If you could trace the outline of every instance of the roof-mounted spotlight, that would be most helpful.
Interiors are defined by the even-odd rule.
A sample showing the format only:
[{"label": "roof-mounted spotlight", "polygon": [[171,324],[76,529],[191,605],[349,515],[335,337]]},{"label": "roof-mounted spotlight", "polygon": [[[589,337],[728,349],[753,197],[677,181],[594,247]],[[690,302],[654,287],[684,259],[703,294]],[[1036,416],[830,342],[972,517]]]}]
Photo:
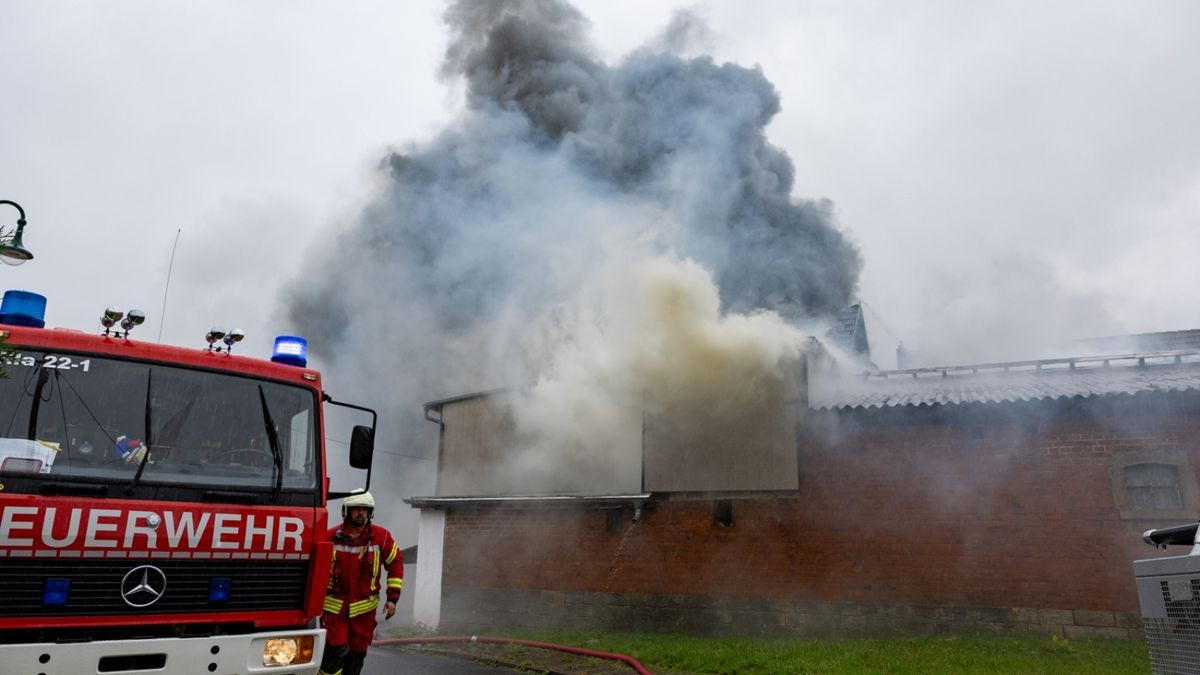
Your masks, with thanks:
[{"label": "roof-mounted spotlight", "polygon": [[216,344],[224,338],[226,334],[224,330],[213,326],[208,332],[205,337],[206,340],[209,344],[208,350],[212,351],[219,350],[219,346]]},{"label": "roof-mounted spotlight", "polygon": [[[231,353],[233,345],[243,340],[245,335],[241,328],[235,328],[228,331],[214,327],[206,335],[206,339],[209,344],[208,350],[219,353],[222,352]],[[224,343],[223,347],[217,343]]]},{"label": "roof-mounted spotlight", "polygon": [[[145,321],[145,312],[135,309],[127,313],[119,308],[111,306],[105,310],[100,319],[100,323],[104,328],[103,334],[126,338],[133,327],[140,325]],[[119,324],[121,330],[117,330],[112,327]]]},{"label": "roof-mounted spotlight", "polygon": [[128,312],[124,319],[121,320],[120,324],[126,335],[126,337],[133,327],[140,325],[145,322],[145,315],[143,311],[134,309]]},{"label": "roof-mounted spotlight", "polygon": [[117,332],[110,329],[120,321],[121,321],[125,314],[124,311],[116,307],[110,306],[104,312],[100,320],[101,325],[104,327],[103,335],[115,334]]},{"label": "roof-mounted spotlight", "polygon": [[244,331],[238,327],[231,330],[224,336],[223,341],[226,346],[225,350],[231,353],[233,345],[243,340],[245,336]]}]

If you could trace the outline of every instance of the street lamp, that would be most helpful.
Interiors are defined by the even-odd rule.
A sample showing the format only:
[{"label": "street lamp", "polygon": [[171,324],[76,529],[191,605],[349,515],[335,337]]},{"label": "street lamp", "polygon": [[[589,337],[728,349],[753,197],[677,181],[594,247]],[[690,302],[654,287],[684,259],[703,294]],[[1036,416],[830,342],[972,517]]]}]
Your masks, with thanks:
[{"label": "street lamp", "polygon": [[0,200],[0,204],[8,204],[14,206],[19,212],[16,231],[10,236],[4,237],[0,229],[0,259],[6,264],[15,266],[33,258],[33,254],[22,245],[23,230],[26,224],[25,214],[20,204],[7,200]]}]

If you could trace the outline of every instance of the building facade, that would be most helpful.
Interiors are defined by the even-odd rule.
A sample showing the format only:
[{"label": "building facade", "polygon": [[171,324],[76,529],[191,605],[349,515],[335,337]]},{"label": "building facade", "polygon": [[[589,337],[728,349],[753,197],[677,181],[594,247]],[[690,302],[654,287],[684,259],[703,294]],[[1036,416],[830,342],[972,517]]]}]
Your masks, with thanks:
[{"label": "building facade", "polygon": [[[641,447],[620,456],[641,455],[643,482],[610,492],[539,495],[489,492],[486,483],[445,482],[461,490],[407,500],[422,511],[416,621],[445,630],[526,627],[618,628],[707,634],[844,635],[1035,632],[1074,637],[1137,637],[1141,626],[1131,561],[1163,554],[1141,542],[1146,529],[1187,523],[1200,517],[1200,353],[1184,350],[1149,354],[873,373],[851,377],[813,367],[803,371],[787,424],[748,448],[721,438],[708,447],[679,448],[643,432]],[[442,466],[461,465],[480,445],[446,443],[458,406],[474,408],[473,420],[503,420],[503,393],[430,403],[431,416],[443,423]],[[724,472],[736,479],[737,490],[712,483]],[[505,450],[490,446],[488,456],[499,462]],[[477,470],[491,460],[474,455]]]}]

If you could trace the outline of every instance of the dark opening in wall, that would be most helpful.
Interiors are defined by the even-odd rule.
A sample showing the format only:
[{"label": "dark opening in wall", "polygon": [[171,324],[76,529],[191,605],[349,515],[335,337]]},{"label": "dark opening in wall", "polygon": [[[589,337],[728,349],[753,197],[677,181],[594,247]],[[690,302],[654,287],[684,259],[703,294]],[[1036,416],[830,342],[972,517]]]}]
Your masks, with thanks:
[{"label": "dark opening in wall", "polygon": [[623,527],[623,509],[611,509],[606,512],[606,528],[608,532],[616,533],[622,531]]},{"label": "dark opening in wall", "polygon": [[731,500],[715,500],[713,506],[714,520],[716,524],[725,527],[733,526],[733,508]]}]

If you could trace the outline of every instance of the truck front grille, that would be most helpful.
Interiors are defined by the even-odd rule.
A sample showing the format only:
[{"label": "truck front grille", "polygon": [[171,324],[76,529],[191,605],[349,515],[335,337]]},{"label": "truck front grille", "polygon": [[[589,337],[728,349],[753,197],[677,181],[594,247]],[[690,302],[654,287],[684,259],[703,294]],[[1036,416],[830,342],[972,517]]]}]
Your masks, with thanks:
[{"label": "truck front grille", "polygon": [[[302,609],[304,603],[308,562],[185,561],[181,560],[47,560],[0,558],[0,588],[5,589],[5,599],[0,605],[0,617],[29,617],[265,611]],[[122,582],[131,571],[143,565],[150,565],[161,571],[166,586],[151,604],[139,607],[127,603],[122,594]],[[69,579],[66,604],[46,605],[45,596],[48,579]],[[228,580],[228,599],[224,601],[209,600],[215,580]],[[138,605],[150,599],[152,593],[131,597]]]}]

